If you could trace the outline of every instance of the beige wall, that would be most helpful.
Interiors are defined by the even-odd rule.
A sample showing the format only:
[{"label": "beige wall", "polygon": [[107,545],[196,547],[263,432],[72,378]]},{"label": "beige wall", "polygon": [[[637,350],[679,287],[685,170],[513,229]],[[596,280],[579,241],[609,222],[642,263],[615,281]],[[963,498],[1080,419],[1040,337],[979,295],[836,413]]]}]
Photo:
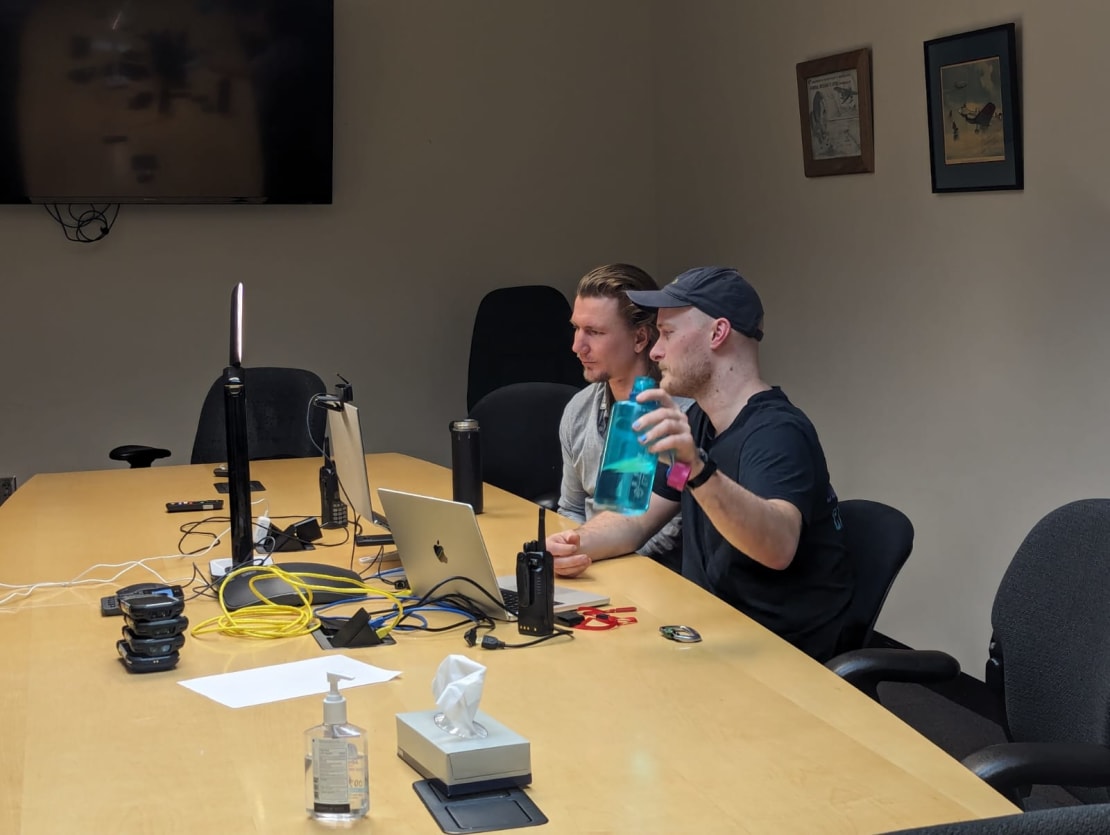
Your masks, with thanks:
[{"label": "beige wall", "polygon": [[[446,422],[463,411],[471,313],[486,289],[516,283],[549,282],[569,293],[585,268],[616,258],[640,263],[664,277],[697,263],[734,263],[758,285],[768,306],[767,373],[811,413],[822,435],[840,495],[875,497],[902,507],[918,526],[917,547],[879,622],[882,630],[912,644],[952,649],[978,675],[989,631],[988,610],[998,579],[1024,533],[1043,512],[1071,498],[1104,494],[1110,456],[1104,424],[1110,405],[1104,370],[1110,351],[1104,248],[1110,169],[1104,162],[1110,121],[1097,65],[1110,15],[1101,2],[896,2],[889,0],[730,2],[723,0],[536,0],[337,0],[335,205],[328,207],[125,207],[111,236],[95,245],[70,244],[39,207],[0,207],[4,332],[0,475],[101,467],[114,444],[132,441],[167,445],[186,463],[202,394],[225,362],[226,306],[232,282],[247,281],[248,364],[295,364],[351,378],[364,411],[367,445],[446,461]],[[925,39],[1011,20],[1021,23],[1027,187],[1018,193],[932,195],[929,179],[921,46]],[[794,64],[863,45],[873,49],[876,161],[875,174],[806,180],[802,175]]]},{"label": "beige wall", "polygon": [[[1108,495],[1110,436],[1108,232],[1110,118],[1099,59],[1110,22],[1110,8],[1099,2],[903,2],[851,0],[834,4],[792,0],[744,4],[698,0],[661,4],[657,30],[661,267],[672,272],[698,262],[734,263],[761,289],[768,311],[764,369],[815,419],[840,496],[885,499],[908,513],[918,529],[915,550],[887,603],[878,628],[910,644],[954,650],[970,673],[981,675],[989,632],[989,606],[1002,573],[1027,530],[1048,510],[1073,498]],[[930,192],[922,43],[927,39],[1011,21],[1019,22],[1025,135],[1025,191],[936,195]],[[802,171],[795,63],[864,46],[872,48],[876,167],[874,174],[806,179]]]},{"label": "beige wall", "polygon": [[552,283],[569,293],[586,268],[619,257],[652,265],[655,259],[650,18],[636,1],[547,3],[336,0],[335,191],[333,206],[124,206],[112,233],[99,244],[69,244],[41,207],[0,206],[4,332],[0,473],[26,479],[35,472],[104,467],[110,447],[127,441],[165,445],[175,452],[169,463],[187,463],[202,397],[226,361],[228,302],[233,281],[246,282],[246,364],[308,366],[331,383],[338,371],[354,383],[369,450],[395,449],[442,461],[448,455],[448,421],[465,413],[466,370],[473,311],[488,288],[519,283]]}]

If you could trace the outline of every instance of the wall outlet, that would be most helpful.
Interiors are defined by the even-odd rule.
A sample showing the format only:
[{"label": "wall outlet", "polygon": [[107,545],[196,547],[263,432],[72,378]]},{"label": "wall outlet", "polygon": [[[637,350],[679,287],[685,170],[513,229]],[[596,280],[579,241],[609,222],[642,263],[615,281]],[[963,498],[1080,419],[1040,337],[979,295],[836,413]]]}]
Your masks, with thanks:
[{"label": "wall outlet", "polygon": [[15,476],[2,476],[0,479],[0,504],[2,504],[13,494],[17,487],[17,480]]}]

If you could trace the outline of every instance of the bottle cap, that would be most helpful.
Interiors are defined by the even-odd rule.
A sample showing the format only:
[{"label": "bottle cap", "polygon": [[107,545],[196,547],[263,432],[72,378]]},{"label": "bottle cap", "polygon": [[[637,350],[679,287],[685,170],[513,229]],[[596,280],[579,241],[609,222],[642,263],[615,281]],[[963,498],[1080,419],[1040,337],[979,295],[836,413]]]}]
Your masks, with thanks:
[{"label": "bottle cap", "polygon": [[654,379],[649,376],[637,376],[634,380],[630,394],[630,399],[635,400],[638,394],[647,390],[658,388],[659,384]]}]

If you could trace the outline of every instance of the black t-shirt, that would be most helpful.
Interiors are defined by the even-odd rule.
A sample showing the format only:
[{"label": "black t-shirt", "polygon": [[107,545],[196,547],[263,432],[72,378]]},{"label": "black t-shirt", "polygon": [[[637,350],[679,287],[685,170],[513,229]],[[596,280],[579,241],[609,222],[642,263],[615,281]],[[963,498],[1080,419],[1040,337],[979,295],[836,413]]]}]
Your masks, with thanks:
[{"label": "black t-shirt", "polygon": [[836,495],[831,486],[825,458],[813,424],[777,387],[753,396],[726,430],[716,437],[710,420],[696,404],[688,412],[694,439],[724,474],[761,498],[787,500],[801,511],[802,525],[798,549],[792,562],[784,571],[765,567],[734,547],[715,529],[689,489],[680,494],[656,481],[656,492],[668,499],[680,500],[683,519],[683,575],[740,610],[818,660],[833,656],[853,591],[854,581],[841,534]]}]

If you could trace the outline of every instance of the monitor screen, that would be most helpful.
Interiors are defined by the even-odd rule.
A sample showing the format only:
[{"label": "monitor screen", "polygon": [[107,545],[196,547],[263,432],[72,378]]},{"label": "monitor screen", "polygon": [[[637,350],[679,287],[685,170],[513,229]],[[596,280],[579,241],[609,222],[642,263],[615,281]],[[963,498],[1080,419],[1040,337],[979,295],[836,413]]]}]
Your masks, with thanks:
[{"label": "monitor screen", "polygon": [[0,0],[0,203],[166,202],[331,203],[332,193],[333,0]]}]

